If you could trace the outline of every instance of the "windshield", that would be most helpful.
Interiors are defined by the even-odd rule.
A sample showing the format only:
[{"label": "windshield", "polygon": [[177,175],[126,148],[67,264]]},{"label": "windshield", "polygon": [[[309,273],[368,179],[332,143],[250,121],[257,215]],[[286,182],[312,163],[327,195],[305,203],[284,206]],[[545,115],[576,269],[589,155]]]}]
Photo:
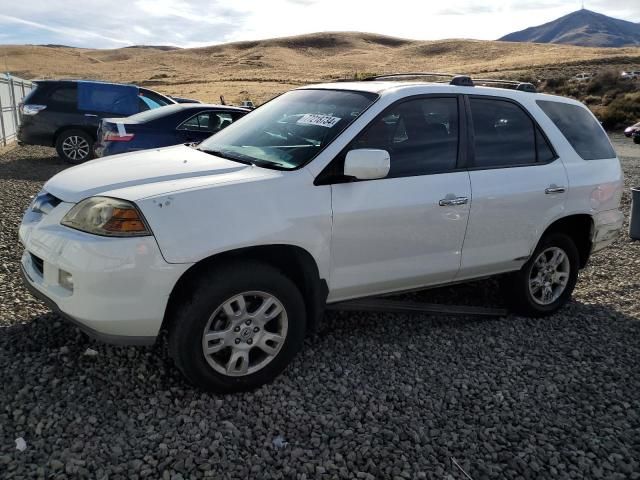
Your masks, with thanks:
[{"label": "windshield", "polygon": [[332,90],[292,90],[273,100],[201,143],[198,149],[226,158],[244,163],[251,163],[266,167],[289,170],[302,166],[311,160],[378,98],[375,93]]}]

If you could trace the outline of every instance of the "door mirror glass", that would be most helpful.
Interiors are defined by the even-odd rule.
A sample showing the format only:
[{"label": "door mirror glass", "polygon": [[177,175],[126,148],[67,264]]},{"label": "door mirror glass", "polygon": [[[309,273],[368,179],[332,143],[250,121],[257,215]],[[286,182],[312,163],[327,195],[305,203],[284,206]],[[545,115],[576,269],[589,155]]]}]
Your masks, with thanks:
[{"label": "door mirror glass", "polygon": [[388,174],[390,169],[390,155],[386,150],[376,149],[356,149],[348,152],[345,159],[344,166],[344,175],[350,177],[360,180],[368,180],[385,178]]}]

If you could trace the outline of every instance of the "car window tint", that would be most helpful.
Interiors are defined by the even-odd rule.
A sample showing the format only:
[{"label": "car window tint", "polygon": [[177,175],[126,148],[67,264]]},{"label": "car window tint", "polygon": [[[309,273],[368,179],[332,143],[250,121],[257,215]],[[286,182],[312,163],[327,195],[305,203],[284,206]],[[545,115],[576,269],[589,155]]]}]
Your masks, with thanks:
[{"label": "car window tint", "polygon": [[148,103],[151,109],[156,108],[160,106],[164,106],[173,104],[167,99],[161,95],[157,94],[157,93],[147,89],[140,89],[139,94],[140,96],[149,101]]},{"label": "car window tint", "polygon": [[370,125],[352,144],[350,149],[369,148],[387,150],[390,155],[390,171],[388,177],[396,177],[421,175],[445,172],[455,169],[458,153],[458,138],[459,126],[457,98],[424,98],[406,101],[392,106]]},{"label": "car window tint", "polygon": [[216,133],[232,123],[234,120],[233,116],[229,113],[223,112],[204,112],[191,117],[180,125],[179,129],[186,130]]},{"label": "car window tint", "polygon": [[147,107],[139,111],[145,111],[151,109],[159,108],[162,105],[153,100],[146,96],[140,95],[139,96],[139,102],[141,99],[142,103]]},{"label": "car window tint", "polygon": [[541,128],[536,128],[536,138],[537,160],[540,163],[546,163],[550,162],[556,158],[556,154],[551,147],[540,129]]},{"label": "car window tint", "polygon": [[614,158],[616,154],[606,134],[596,119],[586,107],[554,101],[538,100],[537,104],[553,122],[571,145],[579,156],[585,160],[590,160]]},{"label": "car window tint", "polygon": [[470,98],[474,138],[475,166],[480,168],[501,167],[531,164],[536,163],[536,138],[534,124],[530,117],[518,106],[508,101],[480,98]]},{"label": "car window tint", "polygon": [[77,109],[77,103],[78,97],[77,92],[77,88],[73,86],[64,86],[53,89],[49,96],[49,106],[52,108],[64,111],[73,111]]}]

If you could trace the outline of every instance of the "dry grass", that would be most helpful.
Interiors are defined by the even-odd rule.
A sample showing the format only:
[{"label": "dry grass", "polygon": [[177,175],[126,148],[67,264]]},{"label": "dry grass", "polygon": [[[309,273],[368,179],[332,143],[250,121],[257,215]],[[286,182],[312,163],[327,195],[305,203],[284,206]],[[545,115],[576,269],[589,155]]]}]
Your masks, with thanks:
[{"label": "dry grass", "polygon": [[582,71],[640,64],[640,48],[614,49],[467,40],[415,41],[362,33],[321,33],[259,41],[234,43],[195,49],[164,50],[157,48],[128,48],[112,50],[96,50],[55,47],[27,46],[0,46],[0,66],[5,61],[10,72],[28,78],[87,78],[136,83],[170,94],[196,97],[206,101],[218,101],[219,95],[224,95],[228,101],[237,102],[249,98],[259,103],[300,84],[351,77],[360,72],[438,71],[491,74],[506,77],[534,75],[538,77],[569,75]]}]

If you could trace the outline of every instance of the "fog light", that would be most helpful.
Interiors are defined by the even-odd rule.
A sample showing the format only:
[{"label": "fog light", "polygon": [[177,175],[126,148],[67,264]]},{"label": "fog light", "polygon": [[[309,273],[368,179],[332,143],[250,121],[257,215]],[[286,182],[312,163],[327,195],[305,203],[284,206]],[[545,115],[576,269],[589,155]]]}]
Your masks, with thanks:
[{"label": "fog light", "polygon": [[59,277],[58,281],[59,285],[68,290],[72,292],[74,287],[72,274],[63,270],[59,270]]}]

